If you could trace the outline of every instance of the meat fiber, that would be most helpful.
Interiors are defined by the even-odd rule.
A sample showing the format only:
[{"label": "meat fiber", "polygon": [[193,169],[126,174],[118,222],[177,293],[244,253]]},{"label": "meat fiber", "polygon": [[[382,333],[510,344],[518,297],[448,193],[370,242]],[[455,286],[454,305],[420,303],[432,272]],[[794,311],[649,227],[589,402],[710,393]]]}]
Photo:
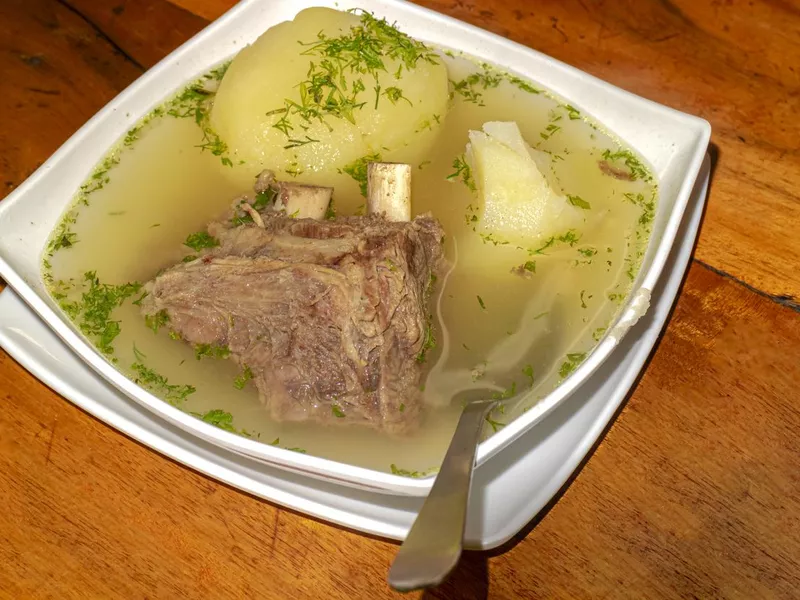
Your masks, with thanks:
[{"label": "meat fiber", "polygon": [[260,209],[253,219],[235,217],[253,213],[253,198],[244,211],[236,208],[225,220],[209,224],[208,232],[220,244],[204,251],[193,261],[172,266],[147,284],[142,310],[145,315],[166,314],[169,327],[187,343],[228,347],[232,359],[248,370],[271,417],[278,421],[310,421],[329,424],[363,424],[391,433],[403,433],[416,427],[422,413],[420,387],[425,352],[431,344],[431,318],[427,306],[432,285],[441,266],[443,232],[437,220],[426,214],[405,222],[390,221],[380,214],[324,220],[291,218],[284,212]]}]

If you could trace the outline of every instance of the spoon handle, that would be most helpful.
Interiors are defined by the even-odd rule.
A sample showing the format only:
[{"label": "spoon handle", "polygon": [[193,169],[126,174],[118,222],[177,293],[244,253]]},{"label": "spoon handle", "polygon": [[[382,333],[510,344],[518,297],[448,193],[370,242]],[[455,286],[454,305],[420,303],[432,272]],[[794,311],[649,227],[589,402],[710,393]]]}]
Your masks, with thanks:
[{"label": "spoon handle", "polygon": [[466,406],[461,415],[451,442],[433,486],[406,538],[398,552],[388,574],[388,581],[391,587],[399,591],[409,591],[440,584],[457,564],[462,551],[462,543],[476,449],[486,414],[496,405],[497,401],[475,401]]}]

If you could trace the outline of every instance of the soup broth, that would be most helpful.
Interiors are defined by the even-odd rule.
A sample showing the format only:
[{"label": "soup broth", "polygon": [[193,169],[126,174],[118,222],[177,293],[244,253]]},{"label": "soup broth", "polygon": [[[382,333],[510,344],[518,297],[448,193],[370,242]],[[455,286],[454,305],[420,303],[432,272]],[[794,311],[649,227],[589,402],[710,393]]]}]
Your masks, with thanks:
[{"label": "soup broth", "polygon": [[[232,361],[199,355],[196,349],[171,337],[165,327],[154,334],[135,303],[142,291],[116,286],[148,280],[188,255],[183,241],[226,210],[233,199],[250,187],[228,176],[225,155],[216,152],[195,113],[177,97],[149,115],[108,154],[81,189],[46,251],[43,272],[52,295],[87,336],[121,371],[180,408],[217,425],[267,443],[365,467],[417,476],[440,464],[462,407],[452,399],[460,391],[486,387],[505,400],[488,418],[485,435],[491,435],[540,400],[572,372],[596,344],[628,294],[647,244],[657,193],[655,181],[636,156],[590,118],[539,86],[450,51],[439,51],[439,58],[447,67],[452,96],[440,130],[412,167],[412,213],[432,213],[445,228],[449,273],[438,282],[432,304],[436,345],[427,358],[424,391],[426,411],[421,429],[406,437],[393,437],[362,427],[325,427],[309,423],[279,423],[269,419],[255,389]],[[584,207],[582,224],[531,244],[507,243],[474,227],[481,205],[463,160],[469,132],[491,121],[515,121],[529,145],[547,154],[538,166],[552,188]],[[358,182],[344,172],[323,182],[334,187],[334,202],[338,215],[356,214],[364,208]],[[214,83],[224,74],[224,68],[206,75],[204,81]],[[101,315],[98,320],[84,305],[94,301]]]}]

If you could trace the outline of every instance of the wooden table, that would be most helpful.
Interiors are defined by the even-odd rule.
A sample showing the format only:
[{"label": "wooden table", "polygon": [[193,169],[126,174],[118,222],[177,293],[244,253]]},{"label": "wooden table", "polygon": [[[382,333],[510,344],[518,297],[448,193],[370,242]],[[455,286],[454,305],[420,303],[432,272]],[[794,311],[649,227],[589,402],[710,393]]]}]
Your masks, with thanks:
[{"label": "wooden table", "polygon": [[[800,162],[800,8],[796,2],[775,0],[556,1],[422,0],[423,4],[521,42],[641,95],[706,118],[712,123],[713,183],[695,257],[672,318],[634,394],[589,461],[555,505],[501,552],[468,554],[453,578],[426,598],[799,598],[800,594]],[[168,460],[107,427],[54,394],[4,354],[0,357],[0,598],[381,598],[393,596],[384,579],[397,546],[312,520],[223,486]],[[6,193],[15,188],[75,130],[148,67],[230,7],[234,0],[1,0],[0,17],[0,181]]]}]

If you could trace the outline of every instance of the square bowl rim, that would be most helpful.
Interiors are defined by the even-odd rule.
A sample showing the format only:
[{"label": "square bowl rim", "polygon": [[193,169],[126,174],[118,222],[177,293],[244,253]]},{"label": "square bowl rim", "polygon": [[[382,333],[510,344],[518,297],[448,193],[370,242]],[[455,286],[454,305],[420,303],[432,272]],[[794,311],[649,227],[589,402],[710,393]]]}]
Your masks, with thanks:
[{"label": "square bowl rim", "polygon": [[[59,337],[100,376],[154,413],[205,440],[265,461],[272,465],[343,484],[391,493],[425,495],[436,476],[414,479],[334,460],[301,454],[245,438],[210,425],[161,400],[120,372],[74,331],[64,316],[59,314],[13,269],[0,251],[0,275]],[[467,33],[496,48],[533,58],[630,103],[649,108],[670,123],[694,134],[694,143],[686,146],[694,151],[649,269],[638,277],[618,318],[633,310],[630,304],[636,290],[654,290],[671,248],[710,140],[710,124],[704,119],[675,110],[621,89],[547,55],[454,18],[401,0],[366,0],[354,3],[368,10],[403,10],[410,19],[416,18]],[[125,103],[136,97],[145,86],[163,76],[164,72],[199,50],[208,40],[257,4],[260,0],[244,0],[184,43],[140,76],[92,117],[0,204],[0,221],[56,164],[75,151]],[[482,465],[538,422],[570,395],[611,355],[620,339],[606,335],[574,372],[526,413],[519,416],[478,446],[477,465]],[[309,6],[334,6],[331,0],[293,2],[289,0],[279,0],[276,5],[290,5],[295,13]],[[181,86],[199,74],[193,72],[184,74]],[[72,200],[75,190],[70,188],[64,210]],[[217,57],[216,64],[227,59],[230,55]],[[499,68],[514,72],[508,66],[498,63]],[[108,151],[103,147],[95,162]],[[145,115],[145,111],[135,115],[135,121]]]}]

